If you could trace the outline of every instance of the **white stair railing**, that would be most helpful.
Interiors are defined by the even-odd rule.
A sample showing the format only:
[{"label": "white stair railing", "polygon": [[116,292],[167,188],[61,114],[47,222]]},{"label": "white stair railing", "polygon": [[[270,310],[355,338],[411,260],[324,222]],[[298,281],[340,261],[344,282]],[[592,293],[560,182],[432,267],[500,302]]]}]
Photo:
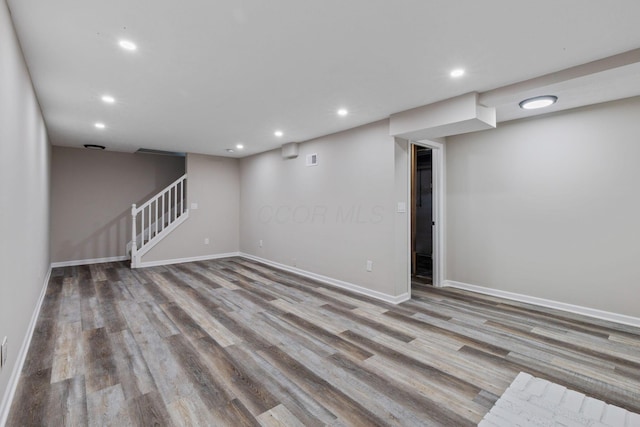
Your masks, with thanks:
[{"label": "white stair railing", "polygon": [[[181,223],[188,218],[188,211],[186,207],[186,183],[187,175],[185,174],[157,194],[138,208],[134,203],[131,209],[132,222],[131,259],[132,269],[140,266],[141,257],[166,235]],[[141,230],[139,234],[136,230]]]},{"label": "white stair railing", "polygon": [[[136,238],[128,242],[126,248],[126,255],[131,256],[132,247],[134,240],[138,248],[142,241],[142,236],[144,233],[145,240],[149,240],[148,236],[154,237],[159,233],[156,233],[156,221],[151,224],[145,224],[145,229],[141,231],[139,229],[140,224],[140,220],[138,220],[136,228],[137,233]],[[164,226],[165,230],[169,220],[169,218],[173,218],[174,212],[172,211],[176,210],[180,212],[182,208],[182,203],[177,206],[173,207],[173,209],[158,218],[161,222],[158,224],[158,228],[161,232]]]}]

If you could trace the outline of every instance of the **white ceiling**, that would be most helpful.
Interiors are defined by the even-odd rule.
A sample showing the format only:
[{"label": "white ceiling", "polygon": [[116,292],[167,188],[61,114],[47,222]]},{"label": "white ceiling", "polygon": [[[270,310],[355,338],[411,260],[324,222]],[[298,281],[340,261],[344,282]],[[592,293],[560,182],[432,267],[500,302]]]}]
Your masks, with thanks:
[{"label": "white ceiling", "polygon": [[[474,91],[485,92],[486,105],[497,107],[499,121],[530,115],[517,108],[518,95],[537,92],[535,85],[514,86],[493,97],[498,88],[640,48],[640,0],[539,0],[530,2],[509,0],[243,0],[7,0],[54,146],[81,146],[86,143],[103,144],[110,150],[133,151],[142,148],[226,155],[226,150],[241,142],[247,149],[232,156],[242,156],[271,149],[291,141],[303,141],[385,118],[391,114]],[[639,66],[632,63],[576,78],[532,80],[543,89],[557,91],[559,109],[640,94]],[[129,39],[139,45],[136,52],[125,52],[117,46],[118,39]],[[464,67],[467,75],[456,80],[448,76],[454,67]],[[115,105],[106,105],[99,99],[105,92],[117,98]],[[342,106],[351,112],[347,117],[337,117],[336,110]],[[103,131],[92,127],[96,120],[107,124]],[[272,134],[277,128],[285,133],[281,139]]]}]

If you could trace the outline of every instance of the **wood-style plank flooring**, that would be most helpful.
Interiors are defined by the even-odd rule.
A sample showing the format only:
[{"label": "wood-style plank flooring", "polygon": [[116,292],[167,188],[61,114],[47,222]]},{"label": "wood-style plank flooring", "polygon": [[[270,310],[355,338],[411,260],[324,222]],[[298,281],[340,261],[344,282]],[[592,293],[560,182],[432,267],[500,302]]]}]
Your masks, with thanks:
[{"label": "wood-style plank flooring", "polygon": [[53,271],[9,417],[8,426],[75,425],[321,426],[430,425],[457,426],[476,425],[521,370],[635,412],[640,412],[640,329],[460,291],[416,286],[413,300],[396,306],[357,295],[237,257],[228,259],[132,270],[124,263],[58,268]]}]

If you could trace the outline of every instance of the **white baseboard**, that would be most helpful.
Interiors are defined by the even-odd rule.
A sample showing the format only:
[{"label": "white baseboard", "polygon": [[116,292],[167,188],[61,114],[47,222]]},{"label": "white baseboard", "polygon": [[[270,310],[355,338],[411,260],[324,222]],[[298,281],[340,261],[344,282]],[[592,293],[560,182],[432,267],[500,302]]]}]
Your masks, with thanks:
[{"label": "white baseboard", "polygon": [[502,298],[560,310],[599,319],[627,325],[640,327],[640,318],[615,313],[561,302],[521,294],[490,288],[454,281],[448,280],[443,282],[444,287],[451,287]]},{"label": "white baseboard", "polygon": [[293,273],[322,282],[334,286],[390,303],[394,304],[398,304],[408,300],[411,298],[409,293],[405,293],[397,296],[390,295],[363,287],[358,285],[329,277],[272,261],[252,255],[244,253],[239,253],[241,257],[268,265],[272,267]]},{"label": "white baseboard", "polygon": [[110,257],[89,259],[77,260],[59,262],[55,262],[51,263],[52,268],[61,267],[74,266],[94,264],[112,262],[124,261],[130,258],[127,256],[117,256],[115,257]]},{"label": "white baseboard", "polygon": [[5,393],[0,404],[0,426],[5,426],[22,371],[38,318],[40,311],[46,292],[51,274],[52,269],[50,266],[47,273],[46,273],[43,286],[35,307],[27,330],[20,349],[17,355],[16,362],[10,376]]},{"label": "white baseboard", "polygon": [[174,259],[143,262],[140,263],[139,267],[148,267],[166,265],[182,263],[200,261],[210,260],[223,258],[236,257],[242,255],[238,252],[233,252],[231,253],[213,254],[193,257]]}]

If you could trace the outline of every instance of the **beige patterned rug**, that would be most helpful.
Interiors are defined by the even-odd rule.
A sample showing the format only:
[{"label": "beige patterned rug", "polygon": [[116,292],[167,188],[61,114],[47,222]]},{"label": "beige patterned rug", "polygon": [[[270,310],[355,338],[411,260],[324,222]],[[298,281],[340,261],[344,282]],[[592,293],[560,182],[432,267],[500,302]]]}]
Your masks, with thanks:
[{"label": "beige patterned rug", "polygon": [[479,427],[537,427],[541,426],[592,427],[640,427],[640,415],[587,396],[557,384],[521,372],[479,424]]}]

